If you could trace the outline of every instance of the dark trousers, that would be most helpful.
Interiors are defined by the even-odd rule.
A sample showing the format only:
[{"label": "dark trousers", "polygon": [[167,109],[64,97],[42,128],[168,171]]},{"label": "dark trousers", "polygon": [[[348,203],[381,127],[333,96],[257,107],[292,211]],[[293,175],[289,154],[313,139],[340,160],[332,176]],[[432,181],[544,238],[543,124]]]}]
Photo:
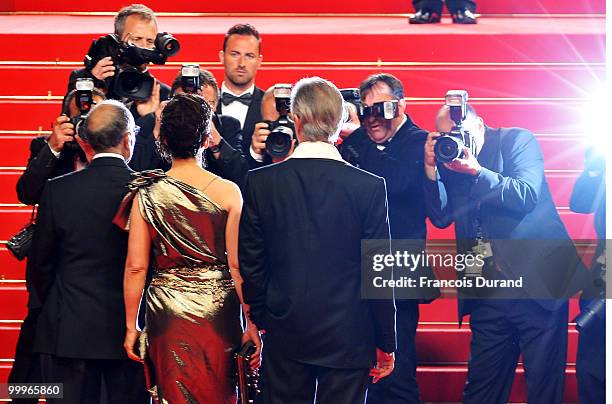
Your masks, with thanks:
[{"label": "dark trousers", "polygon": [[[605,313],[600,317],[594,318],[591,322],[579,335],[576,368],[580,403],[587,404],[601,404],[605,403],[605,359],[606,355],[605,336]],[[588,304],[589,300],[580,300],[581,308]]]},{"label": "dark trousers", "polygon": [[[28,313],[21,326],[15,353],[13,366],[8,377],[8,383],[41,383],[41,372],[40,368],[39,355],[33,352],[33,346],[35,335],[37,319],[40,312],[39,308],[35,309],[29,309]],[[33,404],[38,403],[38,399],[30,398],[32,399],[13,399],[12,402],[18,404]]]},{"label": "dark trousers", "polygon": [[[415,11],[422,10],[442,14],[443,4],[443,0],[413,0],[413,4]],[[476,4],[475,1],[469,0],[446,0],[446,5],[450,13],[454,13],[460,10],[466,9],[472,11],[470,12],[475,12],[476,8]]]},{"label": "dark trousers", "polygon": [[336,369],[306,364],[289,359],[280,354],[270,343],[263,351],[263,378],[265,385],[263,393],[263,403],[268,404],[312,404],[316,398],[316,404],[355,404],[364,403],[367,385],[369,380],[369,369]]},{"label": "dark trousers", "polygon": [[532,300],[491,300],[473,302],[470,320],[472,333],[471,348],[467,380],[464,392],[464,404],[506,403],[511,389],[519,354],[522,354],[528,394],[527,401],[531,404],[549,404],[562,403],[565,377],[567,344],[568,306],[567,302],[556,311],[548,311]]},{"label": "dark trousers", "polygon": [[416,376],[416,368],[417,362],[415,341],[417,324],[419,317],[419,307],[417,301],[411,300],[398,300],[396,316],[397,346],[394,370],[390,375],[374,384],[370,383],[367,394],[367,404],[412,404],[421,402]]},{"label": "dark trousers", "polygon": [[87,403],[95,404],[100,402],[102,382],[106,387],[107,404],[148,404],[150,400],[145,385],[144,372],[142,364],[127,359],[123,360],[108,360],[86,359],[63,358],[47,354],[40,354],[43,383],[63,383],[63,399],[47,399],[47,403],[54,404],[76,404]]}]

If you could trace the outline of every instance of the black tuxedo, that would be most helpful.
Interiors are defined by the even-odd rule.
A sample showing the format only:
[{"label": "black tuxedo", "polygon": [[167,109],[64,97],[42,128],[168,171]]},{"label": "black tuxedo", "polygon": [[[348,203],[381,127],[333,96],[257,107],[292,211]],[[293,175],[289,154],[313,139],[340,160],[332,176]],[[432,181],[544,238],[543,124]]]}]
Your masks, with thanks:
[{"label": "black tuxedo", "polygon": [[[242,126],[242,150],[250,168],[256,168],[262,166],[263,164],[258,162],[252,158],[250,151],[252,135],[255,127],[255,124],[262,121],[261,110],[261,104],[263,96],[265,92],[259,88],[255,87],[250,105],[249,106],[245,120]],[[222,114],[222,103],[218,102],[216,113],[220,115]]]},{"label": "black tuxedo", "polygon": [[242,139],[242,133],[239,121],[233,117],[221,115],[215,115],[213,122],[222,139],[219,150],[220,154],[218,159],[215,158],[208,148],[205,152],[205,166],[211,172],[235,183],[242,188],[248,169],[248,164],[243,152]]},{"label": "black tuxedo", "polygon": [[562,401],[567,343],[568,306],[566,297],[573,295],[581,286],[586,271],[581,262],[554,205],[544,174],[544,165],[542,153],[535,137],[527,131],[519,128],[499,129],[487,128],[483,147],[477,157],[482,168],[478,176],[473,178],[441,168],[438,181],[425,181],[425,194],[430,218],[436,226],[445,227],[455,222],[458,252],[465,253],[472,245],[477,235],[491,241],[493,257],[482,270],[487,278],[516,279],[523,276],[523,288],[506,295],[507,291],[495,290],[494,296],[510,296],[514,300],[505,300],[492,297],[459,301],[460,315],[471,313],[470,322],[472,336],[468,378],[464,394],[464,403],[496,403],[507,402],[519,354],[522,353],[526,369],[529,402],[553,403]]},{"label": "black tuxedo", "polygon": [[[360,294],[361,239],[389,239],[389,233],[384,180],[353,167],[342,161],[312,158],[291,158],[285,161],[249,172],[244,191],[245,201],[240,224],[239,243],[240,270],[244,281],[244,299],[251,307],[252,320],[262,329],[266,330],[264,369],[267,402],[302,402],[297,397],[308,396],[315,378],[321,383],[328,379],[329,371],[338,370],[338,376],[351,370],[366,371],[353,376],[354,385],[344,383],[346,388],[365,389],[368,368],[375,364],[375,346],[387,352],[395,351],[395,313],[393,300],[375,301],[362,300]],[[288,382],[281,375],[288,370],[295,381],[283,397],[278,390]],[[334,387],[323,387],[320,383],[317,394],[334,391]],[[338,395],[338,403],[349,402],[347,396]]]},{"label": "black tuxedo", "polygon": [[97,389],[102,376],[94,376],[102,373],[107,380],[113,380],[119,374],[133,378],[131,392],[115,390],[117,386],[109,385],[109,393],[125,398],[144,400],[144,377],[141,366],[135,366],[128,360],[123,347],[125,332],[125,312],[123,298],[123,272],[127,250],[127,235],[113,224],[112,220],[122,199],[128,191],[127,184],[131,178],[131,171],[122,159],[111,157],[95,158],[87,168],[49,181],[43,193],[38,216],[38,226],[33,243],[32,266],[35,277],[35,289],[44,302],[38,323],[34,349],[43,354],[43,378],[45,382],[63,381],[67,402],[78,402],[89,396],[96,396],[95,387],[89,385],[97,380]]}]

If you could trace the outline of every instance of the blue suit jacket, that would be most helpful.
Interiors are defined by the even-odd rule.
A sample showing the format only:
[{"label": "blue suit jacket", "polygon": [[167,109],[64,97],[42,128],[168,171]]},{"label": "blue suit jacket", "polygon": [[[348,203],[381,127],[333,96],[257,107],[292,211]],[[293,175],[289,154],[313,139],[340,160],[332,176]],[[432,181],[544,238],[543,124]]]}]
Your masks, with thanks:
[{"label": "blue suit jacket", "polygon": [[[473,211],[468,206],[480,206],[480,220],[484,236],[491,241],[495,266],[510,279],[523,277],[523,287],[519,295],[536,300],[545,308],[553,310],[561,306],[567,297],[571,296],[581,289],[585,281],[586,271],[555,207],[544,173],[543,157],[538,142],[529,131],[519,128],[486,128],[484,147],[477,157],[482,169],[478,176],[474,178],[439,167],[439,181],[426,180],[424,187],[428,215],[435,226],[443,228],[454,222],[458,251],[465,252],[471,247],[474,238]],[[471,305],[463,301],[460,305],[460,314],[468,314]]]}]

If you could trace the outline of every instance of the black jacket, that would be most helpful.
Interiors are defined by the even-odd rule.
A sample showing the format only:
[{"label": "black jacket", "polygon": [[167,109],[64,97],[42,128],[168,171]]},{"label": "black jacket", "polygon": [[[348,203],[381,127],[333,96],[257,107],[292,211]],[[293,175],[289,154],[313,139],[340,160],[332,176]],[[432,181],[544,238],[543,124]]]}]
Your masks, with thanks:
[{"label": "black jacket", "polygon": [[220,155],[216,160],[208,148],[205,152],[205,166],[211,172],[235,183],[242,188],[249,167],[242,148],[242,132],[240,128],[240,122],[236,119],[230,116],[216,115],[213,122],[222,139],[220,145]]},{"label": "black jacket", "polygon": [[42,136],[32,139],[30,145],[30,154],[26,169],[17,181],[16,190],[19,201],[27,205],[33,205],[38,204],[47,180],[74,171],[74,153],[68,150],[63,150],[58,159],[52,152],[46,141],[46,137]]},{"label": "black jacket", "polygon": [[111,222],[121,201],[128,191],[127,185],[131,177],[131,171],[121,159],[110,157],[94,159],[87,168],[49,181],[43,193],[38,216],[38,224],[33,243],[32,268],[36,292],[43,302],[36,333],[35,351],[70,358],[107,359],[125,359],[126,355],[122,346],[125,333],[125,313],[123,297],[123,277],[127,248],[128,235]]},{"label": "black jacket", "polygon": [[385,145],[384,150],[380,150],[375,143],[370,140],[364,127],[357,128],[340,146],[341,155],[345,160],[359,168],[384,178],[387,186],[387,195],[389,206],[389,220],[392,239],[426,239],[426,213],[422,189],[424,180],[423,161],[423,151],[428,132],[420,128],[406,115],[407,120],[397,133]]},{"label": "black jacket", "polygon": [[[564,299],[574,294],[581,288],[586,276],[586,271],[555,207],[544,173],[544,161],[538,142],[528,130],[517,128],[487,128],[483,147],[477,158],[482,167],[480,174],[474,179],[439,166],[439,181],[426,180],[424,189],[428,212],[433,224],[439,227],[446,227],[454,222],[458,249],[462,253],[470,248],[476,236],[474,222],[475,216],[479,216],[481,231],[484,238],[491,240],[493,257],[497,272],[490,272],[512,279],[523,276],[523,289],[517,292],[535,300],[545,308],[554,310],[564,304]],[[472,300],[460,305],[461,314],[468,314]]]},{"label": "black jacket", "polygon": [[366,368],[375,364],[375,346],[387,352],[395,351],[395,311],[393,299],[375,301],[361,299],[361,240],[389,238],[384,180],[340,161],[325,159],[291,158],[285,161],[249,172],[244,190],[244,206],[240,223],[239,244],[240,271],[244,280],[245,302],[251,305],[251,315],[256,324],[267,331],[266,340],[277,342],[269,345],[281,349],[288,358],[305,363],[334,368]]},{"label": "black jacket", "polygon": [[[251,103],[248,109],[244,124],[242,127],[242,150],[247,161],[249,168],[255,168],[260,167],[264,164],[258,162],[252,158],[250,151],[251,141],[255,125],[257,123],[262,121],[261,110],[261,104],[263,96],[265,92],[259,88],[255,87]],[[218,102],[216,113],[220,115],[222,114],[222,103]]]}]

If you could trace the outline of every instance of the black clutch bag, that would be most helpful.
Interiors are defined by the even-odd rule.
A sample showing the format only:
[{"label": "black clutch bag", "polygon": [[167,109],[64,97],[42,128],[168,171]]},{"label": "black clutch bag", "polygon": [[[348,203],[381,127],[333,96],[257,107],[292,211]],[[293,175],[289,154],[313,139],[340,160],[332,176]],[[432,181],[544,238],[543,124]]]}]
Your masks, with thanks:
[{"label": "black clutch bag", "polygon": [[253,371],[250,367],[249,362],[252,354],[256,351],[256,347],[252,341],[248,341],[241,347],[240,351],[236,353],[236,361],[238,376],[238,387],[239,397],[238,404],[252,404],[256,402],[257,396],[260,392],[258,388],[258,384],[259,374],[257,369]]},{"label": "black clutch bag", "polygon": [[6,246],[9,251],[20,261],[24,259],[29,254],[32,244],[33,237],[36,225],[34,220],[35,216],[35,208],[33,208],[31,217],[30,222],[25,226],[7,242]]}]

